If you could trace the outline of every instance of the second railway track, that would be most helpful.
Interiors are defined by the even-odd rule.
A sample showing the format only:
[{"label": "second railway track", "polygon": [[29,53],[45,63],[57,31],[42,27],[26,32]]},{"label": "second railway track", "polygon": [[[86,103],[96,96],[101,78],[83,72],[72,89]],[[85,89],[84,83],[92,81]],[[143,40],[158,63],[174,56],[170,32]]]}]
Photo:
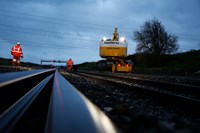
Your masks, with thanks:
[{"label": "second railway track", "polygon": [[118,84],[123,86],[124,84],[124,88],[138,88],[138,89],[160,93],[165,93],[170,95],[174,95],[178,97],[178,96],[182,98],[184,97],[187,99],[191,99],[196,101],[200,101],[200,86],[176,83],[163,82],[154,80],[149,80],[141,79],[133,77],[128,77],[116,75],[105,74],[86,72],[79,72],[76,74],[81,74],[79,75],[90,77],[95,79],[95,78],[100,80],[100,79],[105,81]]},{"label": "second railway track", "polygon": [[[168,127],[175,128],[170,126],[170,121],[176,125],[178,123],[173,121],[178,118],[182,122],[186,120],[193,121],[194,128],[196,126],[198,133],[200,130],[198,127],[200,126],[200,115],[198,107],[200,104],[198,99],[194,99],[191,97],[185,96],[177,91],[173,92],[163,91],[164,90],[166,86],[161,89],[162,91],[158,91],[158,87],[156,84],[156,89],[149,89],[149,87],[145,88],[143,84],[142,87],[131,85],[130,81],[124,80],[122,76],[119,80],[119,78],[109,77],[109,75],[100,76],[97,74],[75,73],[68,74],[64,72],[62,74],[72,83],[84,93],[91,100],[95,103],[103,110],[104,110],[115,119],[117,113],[121,114],[122,113],[127,119],[119,117],[121,119],[125,121],[129,124],[134,123],[134,119],[138,119],[137,113],[134,111],[146,113],[143,119],[147,119],[145,117],[146,114],[148,120],[152,115],[154,120],[157,119],[154,123],[162,123],[166,118],[169,123]],[[117,122],[122,128],[126,128],[127,124],[120,124],[120,120],[117,120]],[[128,129],[135,132],[134,126],[135,125],[131,125],[134,127]],[[180,86],[184,89],[183,85]],[[131,112],[135,112],[134,114],[130,113]],[[86,87],[88,89],[82,89]],[[152,83],[151,87],[154,85]],[[186,87],[185,89],[190,89]]]}]

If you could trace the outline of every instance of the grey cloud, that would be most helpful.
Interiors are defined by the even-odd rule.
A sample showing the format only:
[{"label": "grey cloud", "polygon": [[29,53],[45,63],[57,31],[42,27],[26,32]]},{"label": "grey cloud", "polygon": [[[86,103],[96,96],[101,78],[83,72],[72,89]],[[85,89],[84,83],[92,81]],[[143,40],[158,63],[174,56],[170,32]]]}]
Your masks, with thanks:
[{"label": "grey cloud", "polygon": [[[197,38],[200,33],[199,19],[200,5],[199,0],[157,0],[140,0],[142,1],[134,0],[0,0],[1,7],[0,14],[0,23],[4,24],[25,27],[42,30],[47,31],[45,32],[33,30],[28,30],[24,28],[19,28],[7,27],[0,25],[0,28],[6,30],[0,30],[0,39],[4,39],[9,38],[16,41],[18,39],[22,41],[33,42],[29,44],[24,43],[24,47],[27,48],[26,53],[30,52],[27,56],[24,58],[28,60],[33,57],[38,60],[43,57],[48,58],[60,58],[64,59],[70,56],[75,58],[82,54],[83,49],[86,45],[89,49],[81,59],[81,62],[92,57],[95,59],[99,59],[98,52],[98,46],[100,38],[104,36],[111,36],[115,26],[119,26],[120,35],[124,35],[128,37],[132,37],[133,30],[139,30],[139,29],[147,19],[151,19],[154,17],[158,18],[164,25],[168,31],[179,35],[180,43],[184,43],[184,49],[191,48],[191,44],[195,44],[195,47],[200,46],[200,43],[196,42],[192,39],[188,40],[184,40],[181,38],[184,33],[185,37],[190,36]],[[44,46],[40,46],[40,51],[38,51],[38,55],[34,55],[30,51],[34,44],[34,42],[43,45],[45,44],[51,48],[47,49],[50,51],[48,55],[43,53],[44,49],[47,51]],[[135,43],[129,39],[130,44],[129,49],[130,54],[134,53]],[[28,34],[24,34],[21,32],[34,32],[39,35]],[[48,22],[41,22],[24,19],[28,17],[35,20],[44,21]],[[1,16],[4,15],[12,15],[16,17],[21,17],[21,19],[12,17]],[[2,10],[14,11],[14,13],[3,12]],[[55,52],[64,53],[58,57]],[[5,31],[7,30],[18,30],[18,32]],[[24,15],[21,14],[16,14],[16,12],[25,13]],[[58,47],[51,47],[52,44]],[[26,14],[31,14],[34,16],[25,15]],[[58,23],[53,25],[52,22]],[[50,33],[55,31],[57,33]],[[42,17],[36,17],[38,16],[44,16]]]},{"label": "grey cloud", "polygon": [[88,3],[93,1],[91,0],[1,0],[1,2],[5,2],[10,3],[10,2],[17,3],[36,3],[51,4],[58,4],[59,6],[59,4],[74,3],[80,3],[78,4],[82,3],[86,3],[87,2]]}]

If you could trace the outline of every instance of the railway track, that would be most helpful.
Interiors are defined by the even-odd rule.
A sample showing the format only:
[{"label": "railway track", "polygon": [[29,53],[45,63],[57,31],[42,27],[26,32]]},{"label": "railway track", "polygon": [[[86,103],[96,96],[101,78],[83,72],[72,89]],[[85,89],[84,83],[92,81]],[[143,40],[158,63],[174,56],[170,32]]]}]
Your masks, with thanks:
[{"label": "railway track", "polygon": [[25,71],[20,72],[4,73],[0,74],[0,133],[13,133],[17,132],[24,133],[44,133],[42,132],[49,133],[62,133],[66,132],[75,133],[81,132],[104,133],[112,133],[119,132],[118,130],[112,122],[98,107],[93,104],[71,84],[55,69],[43,69],[39,70]]},{"label": "railway track", "polygon": [[128,89],[135,92],[140,93],[143,95],[147,95],[147,96],[155,101],[160,104],[181,108],[179,109],[183,111],[181,112],[188,115],[196,116],[200,118],[200,112],[199,114],[200,109],[196,108],[200,105],[200,86],[192,85],[169,83],[157,81],[140,79],[137,78],[120,76],[103,74],[87,72],[79,72],[75,74],[77,74],[91,79],[94,80],[94,79],[103,81],[104,82],[118,86],[122,88]]}]

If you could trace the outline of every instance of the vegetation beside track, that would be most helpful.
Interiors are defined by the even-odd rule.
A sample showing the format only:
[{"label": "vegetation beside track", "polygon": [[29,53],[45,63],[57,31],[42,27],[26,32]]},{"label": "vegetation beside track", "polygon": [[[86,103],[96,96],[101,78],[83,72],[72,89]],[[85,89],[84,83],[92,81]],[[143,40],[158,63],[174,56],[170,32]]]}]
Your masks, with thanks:
[{"label": "vegetation beside track", "polygon": [[[128,58],[134,62],[134,73],[143,74],[159,74],[185,76],[199,76],[200,74],[200,50],[191,50],[191,51],[180,53],[175,54],[171,55],[162,55],[158,57],[153,56],[153,55],[141,54],[139,55],[140,54],[129,55]],[[96,67],[96,63],[94,62],[87,62],[85,63],[84,63],[77,65],[78,69],[87,70],[97,70]],[[107,70],[109,69],[104,69]]]},{"label": "vegetation beside track", "polygon": [[[145,74],[168,75],[187,76],[200,76],[200,50],[192,50],[190,51],[184,52],[171,55],[162,55],[158,57],[152,56],[154,55],[142,54],[136,54],[130,55],[129,54],[128,59],[133,61],[134,63],[134,73],[141,74]],[[85,62],[80,64],[76,64],[76,68],[79,70],[98,70],[96,67],[96,62]],[[8,59],[0,58],[0,65],[11,65],[12,60]],[[27,62],[21,62],[21,66],[36,66],[41,67],[41,65]],[[107,71],[112,69],[104,68],[106,69],[101,69],[102,71],[106,70]],[[48,66],[44,66],[43,64],[43,67],[50,67]]]}]

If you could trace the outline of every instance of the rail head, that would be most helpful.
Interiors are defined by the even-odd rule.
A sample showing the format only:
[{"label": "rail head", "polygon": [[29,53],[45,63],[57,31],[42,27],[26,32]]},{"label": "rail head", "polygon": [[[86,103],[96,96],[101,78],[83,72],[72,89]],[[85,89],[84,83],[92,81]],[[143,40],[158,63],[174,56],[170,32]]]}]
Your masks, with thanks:
[{"label": "rail head", "polygon": [[26,111],[39,94],[46,85],[50,80],[53,76],[53,74],[52,74],[46,78],[38,84],[28,92],[22,97],[13,104],[6,110],[1,114],[0,115],[0,132],[3,133],[9,133],[14,127],[21,118]]},{"label": "rail head", "polygon": [[118,132],[118,131],[110,119],[96,106],[92,103],[83,95],[72,85],[60,74],[56,71],[55,73],[53,85],[53,89],[49,108],[48,116],[46,124],[45,132],[58,133],[68,132],[73,133],[83,132],[85,133],[89,132],[96,133],[114,133]]},{"label": "rail head", "polygon": [[0,74],[0,88],[6,86],[6,85],[14,83],[30,77],[31,77],[41,74],[49,72],[53,72],[56,70],[54,69],[40,69],[38,70],[24,71],[16,72],[12,72],[4,73]]}]

